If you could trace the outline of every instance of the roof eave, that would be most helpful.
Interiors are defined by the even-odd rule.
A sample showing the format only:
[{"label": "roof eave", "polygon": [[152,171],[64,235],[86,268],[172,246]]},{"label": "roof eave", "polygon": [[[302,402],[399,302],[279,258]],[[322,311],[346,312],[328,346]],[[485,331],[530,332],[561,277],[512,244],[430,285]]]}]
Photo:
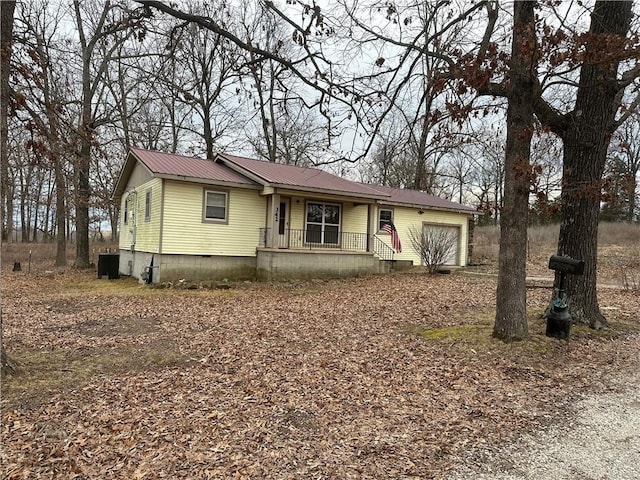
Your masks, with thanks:
[{"label": "roof eave", "polygon": [[351,192],[340,190],[336,190],[313,187],[309,187],[286,184],[274,183],[270,186],[286,190],[290,190],[337,196],[344,196],[352,198],[359,198],[368,199],[373,201],[378,200],[384,200],[388,198],[387,196],[376,195],[372,194],[365,194],[357,192]]},{"label": "roof eave", "polygon": [[406,207],[420,209],[424,209],[440,211],[451,212],[465,214],[470,215],[474,215],[478,213],[474,210],[466,208],[460,208],[462,209],[451,207],[452,208],[438,206],[426,205],[409,203],[389,201],[390,200],[384,200],[379,204],[388,205]]},{"label": "roof eave", "polygon": [[259,190],[262,188],[260,185],[243,183],[223,180],[209,179],[198,177],[194,177],[169,174],[156,174],[155,177],[169,180],[173,180],[183,182],[187,182],[210,185],[242,188],[254,190]]}]

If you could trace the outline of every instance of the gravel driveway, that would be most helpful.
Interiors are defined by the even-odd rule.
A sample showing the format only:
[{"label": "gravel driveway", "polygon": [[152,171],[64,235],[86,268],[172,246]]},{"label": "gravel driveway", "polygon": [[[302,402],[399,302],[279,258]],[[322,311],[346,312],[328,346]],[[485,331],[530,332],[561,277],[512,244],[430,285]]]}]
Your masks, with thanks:
[{"label": "gravel driveway", "polygon": [[640,373],[613,378],[614,393],[601,394],[585,397],[576,404],[576,413],[566,421],[539,432],[521,437],[514,445],[496,447],[490,450],[475,453],[456,474],[449,479],[522,480],[627,480],[640,479]]}]

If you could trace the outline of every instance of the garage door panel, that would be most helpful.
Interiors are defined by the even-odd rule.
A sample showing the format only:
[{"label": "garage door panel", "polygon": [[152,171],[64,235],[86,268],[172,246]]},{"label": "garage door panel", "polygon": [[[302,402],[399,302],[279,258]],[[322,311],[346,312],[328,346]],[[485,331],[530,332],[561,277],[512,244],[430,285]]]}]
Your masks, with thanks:
[{"label": "garage door panel", "polygon": [[436,225],[425,224],[423,227],[425,232],[434,234],[435,238],[440,239],[451,238],[453,241],[445,257],[444,265],[454,266],[459,264],[460,229],[458,226]]}]

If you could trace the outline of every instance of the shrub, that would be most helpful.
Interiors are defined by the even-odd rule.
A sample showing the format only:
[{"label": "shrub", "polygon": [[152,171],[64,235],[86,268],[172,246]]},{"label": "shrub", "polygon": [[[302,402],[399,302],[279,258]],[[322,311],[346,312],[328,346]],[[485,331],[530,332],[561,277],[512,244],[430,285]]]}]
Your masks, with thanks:
[{"label": "shrub", "polygon": [[435,227],[433,228],[418,228],[414,226],[409,229],[409,237],[413,250],[418,254],[429,273],[435,273],[445,262],[455,247],[457,242],[457,237],[455,233],[450,230]]}]

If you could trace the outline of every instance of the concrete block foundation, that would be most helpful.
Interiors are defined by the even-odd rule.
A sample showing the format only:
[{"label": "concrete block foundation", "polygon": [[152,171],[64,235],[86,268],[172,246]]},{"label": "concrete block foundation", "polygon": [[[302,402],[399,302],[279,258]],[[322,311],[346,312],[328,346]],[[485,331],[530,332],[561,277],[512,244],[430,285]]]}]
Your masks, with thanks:
[{"label": "concrete block foundation", "polygon": [[292,279],[353,277],[363,275],[384,273],[389,271],[389,265],[370,254],[365,253],[343,252],[312,250],[299,250],[257,249],[257,269],[256,276],[258,280],[267,281]]},{"label": "concrete block foundation", "polygon": [[152,283],[173,282],[182,279],[193,281],[213,281],[225,279],[234,280],[256,280],[256,257],[242,257],[199,255],[183,255],[161,254],[144,252],[120,250],[120,275],[129,275],[135,278],[142,279],[144,270],[150,267]]},{"label": "concrete block foundation", "polygon": [[119,274],[143,280],[145,271],[150,271],[152,283],[172,282],[182,279],[190,281],[249,280],[271,281],[295,279],[351,277],[374,274],[386,273],[399,267],[390,262],[382,261],[370,253],[337,251],[265,249],[258,249],[255,257],[210,256],[202,255],[175,255],[125,250],[120,250]]}]

